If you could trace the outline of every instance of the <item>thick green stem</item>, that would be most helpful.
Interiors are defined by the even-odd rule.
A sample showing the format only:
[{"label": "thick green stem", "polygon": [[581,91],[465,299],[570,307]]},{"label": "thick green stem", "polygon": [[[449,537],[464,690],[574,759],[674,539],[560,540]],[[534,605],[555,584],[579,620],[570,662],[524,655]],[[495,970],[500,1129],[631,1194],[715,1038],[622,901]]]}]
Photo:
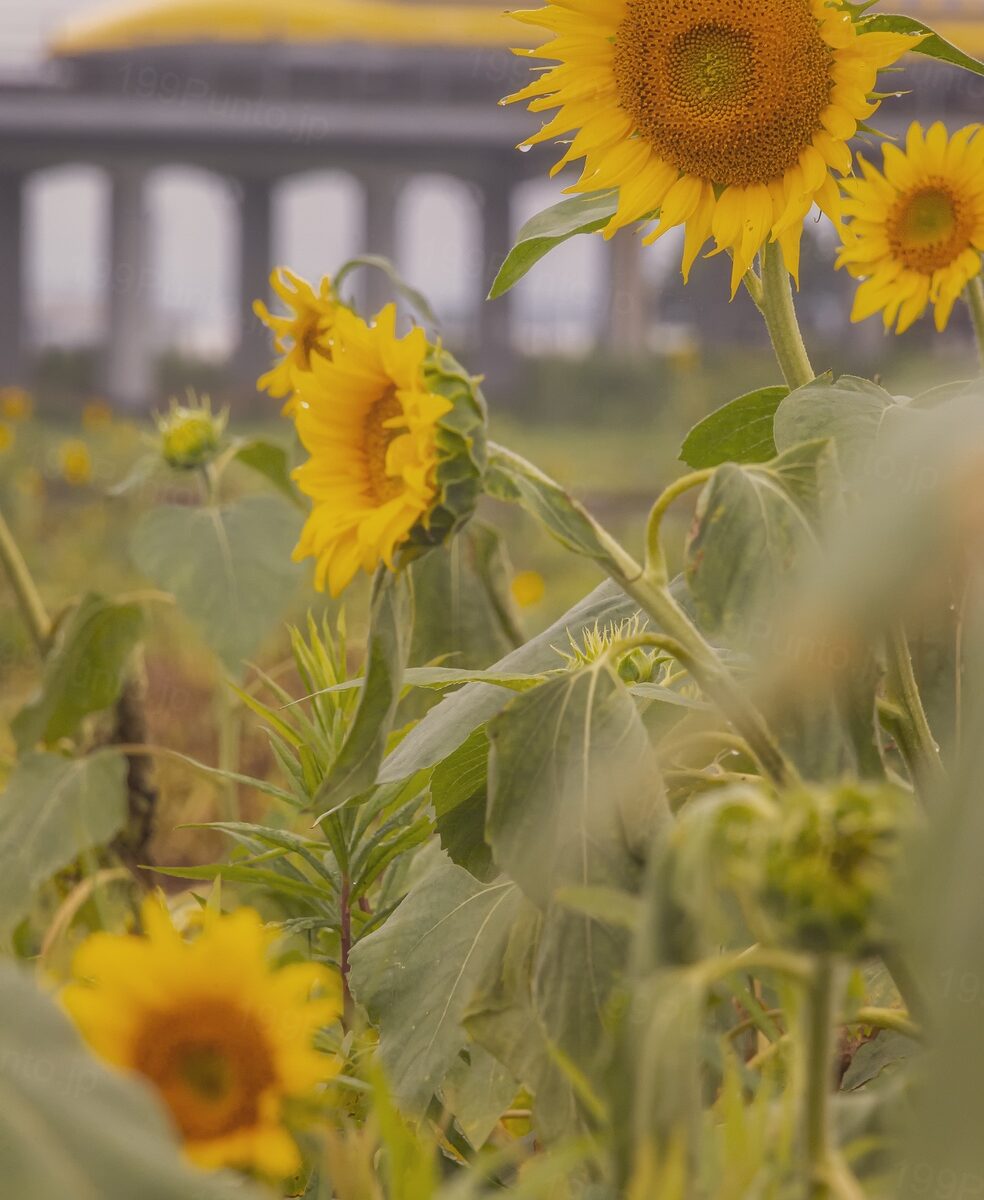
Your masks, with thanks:
[{"label": "thick green stem", "polygon": [[978,274],[967,286],[965,295],[970,311],[976,337],[982,372],[984,372],[984,276]]},{"label": "thick green stem", "polygon": [[14,593],[24,621],[40,653],[44,654],[51,627],[51,623],[32,576],[5,518],[0,512],[0,560]]},{"label": "thick green stem", "polygon": [[930,728],[914,672],[909,648],[904,628],[898,623],[888,634],[889,682],[894,698],[903,711],[915,751],[916,760],[914,765],[916,777],[914,781],[927,798],[940,800],[946,785],[946,773],[937,744]]},{"label": "thick green stem", "polygon": [[790,279],[779,244],[771,243],[763,247],[761,255],[762,263],[761,294],[756,296],[756,289],[749,288],[750,294],[757,304],[764,317],[776,356],[786,382],[790,389],[798,388],[812,381],[815,377],[805,346],[795,312]]},{"label": "thick green stem", "polygon": [[812,1200],[830,1200],[830,1170],[837,1157],[833,1141],[830,1108],[837,994],[837,971],[829,956],[820,956],[817,961],[815,975],[806,997],[804,1128],[804,1147],[809,1175],[809,1195]]}]

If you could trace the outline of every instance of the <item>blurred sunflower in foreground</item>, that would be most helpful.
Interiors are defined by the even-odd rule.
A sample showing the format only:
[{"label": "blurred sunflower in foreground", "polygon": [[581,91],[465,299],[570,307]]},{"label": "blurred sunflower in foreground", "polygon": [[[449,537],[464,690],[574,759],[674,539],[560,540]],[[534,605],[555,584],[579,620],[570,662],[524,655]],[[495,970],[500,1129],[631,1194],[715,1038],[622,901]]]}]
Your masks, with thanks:
[{"label": "blurred sunflower in foreground", "polygon": [[778,241],[789,273],[798,277],[802,221],[815,202],[836,224],[840,218],[840,194],[830,169],[848,175],[853,165],[848,142],[879,105],[872,93],[877,74],[919,43],[921,37],[866,31],[855,6],[818,0],[550,0],[544,9],[513,14],[520,20],[549,29],[553,37],[536,51],[518,51],[557,62],[506,102],[528,100],[531,111],[559,110],[522,148],[577,131],[554,170],[583,157],[583,172],[572,192],[618,188],[618,209],[606,227],[606,235],[659,213],[659,224],[645,239],[648,244],[676,226],[685,225],[684,278],[709,238],[734,257],[732,293],[767,240]]},{"label": "blurred sunflower in foreground", "polygon": [[294,418],[301,441],[311,457],[293,473],[299,487],[314,502],[294,558],[316,558],[316,585],[338,595],[360,569],[370,573],[381,563],[395,570],[397,554],[418,553],[442,542],[472,514],[485,463],[484,404],[472,381],[449,355],[429,343],[423,329],[415,328],[402,337],[396,335],[396,306],[388,305],[371,325],[347,308],[339,307],[335,315],[330,356],[312,354],[309,371],[295,371]]},{"label": "blurred sunflower in foreground", "polygon": [[271,273],[270,286],[288,309],[287,315],[273,314],[261,299],[254,302],[254,313],[273,334],[275,347],[280,356],[271,369],[258,380],[257,387],[276,399],[286,399],[284,413],[293,412],[294,402],[295,372],[311,370],[313,359],[330,353],[330,339],[338,304],[331,280],[324,276],[316,290],[306,281],[283,267]]},{"label": "blurred sunflower in foreground", "polygon": [[282,1124],[286,1099],[311,1097],[318,1085],[338,1072],[336,1060],[312,1049],[314,1032],[340,1015],[340,990],[336,977],[315,963],[293,963],[275,970],[267,959],[274,934],[265,929],[256,911],[243,908],[229,915],[204,912],[201,931],[190,941],[180,936],[162,902],[148,899],[143,908],[144,936],[95,933],[80,947],[74,966],[76,981],[62,991],[64,1005],[95,1052],[117,1066],[143,1076],[159,1093],[183,1138],[188,1156],[202,1168],[253,1168],[265,1175],[282,1179],[300,1168],[299,1148]]},{"label": "blurred sunflower in foreground", "polygon": [[943,123],[936,122],[926,133],[918,123],[910,126],[904,151],[889,143],[883,150],[883,173],[862,159],[863,178],[843,181],[849,198],[843,207],[849,218],[837,264],[861,280],[851,318],[859,322],[882,310],[885,327],[904,332],[932,305],[937,329],[942,332],[962,291],[981,273],[984,244],[984,126],[967,126],[949,137]]}]

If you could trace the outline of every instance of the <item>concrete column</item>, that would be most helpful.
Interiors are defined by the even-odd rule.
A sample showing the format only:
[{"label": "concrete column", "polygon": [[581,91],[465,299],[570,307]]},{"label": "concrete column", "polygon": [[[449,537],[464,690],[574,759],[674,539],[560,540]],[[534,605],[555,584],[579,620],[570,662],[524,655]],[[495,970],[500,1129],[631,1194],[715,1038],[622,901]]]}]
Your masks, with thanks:
[{"label": "concrete column", "polygon": [[249,394],[255,392],[257,378],[269,369],[271,360],[270,334],[253,313],[253,304],[256,299],[269,300],[269,277],[273,266],[272,235],[272,181],[267,178],[245,178],[238,181],[240,192],[239,294],[237,346],[233,362],[233,373],[238,384]]},{"label": "concrete column", "polygon": [[483,244],[479,279],[477,361],[469,363],[470,370],[487,375],[491,388],[507,384],[515,365],[512,331],[512,296],[510,292],[495,300],[486,300],[493,282],[512,245],[512,202],[513,176],[504,168],[482,181],[483,210],[482,215]]},{"label": "concrete column", "polygon": [[104,384],[107,394],[118,403],[130,406],[146,405],[152,398],[153,382],[152,348],[149,335],[151,311],[147,218],[145,202],[145,174],[142,169],[133,168],[115,172],[111,182],[107,326],[104,368]]},{"label": "concrete column", "polygon": [[627,354],[640,354],[645,350],[647,330],[646,288],[642,270],[641,256],[644,250],[639,237],[632,229],[622,229],[607,246],[609,278],[608,310],[604,315],[605,320],[604,339],[609,348]]},{"label": "concrete column", "polygon": [[0,293],[0,386],[11,383],[22,383],[27,369],[27,358],[24,342],[24,333],[26,325],[24,308],[23,217],[23,178],[20,174],[3,172],[0,176]]},{"label": "concrete column", "polygon": [[[364,217],[362,253],[384,257],[396,266],[398,254],[398,205],[407,180],[403,174],[394,170],[379,170],[365,173],[362,177],[364,192]],[[382,272],[372,268],[363,268],[358,279],[357,300],[367,317],[372,315],[394,298],[391,284]]]}]

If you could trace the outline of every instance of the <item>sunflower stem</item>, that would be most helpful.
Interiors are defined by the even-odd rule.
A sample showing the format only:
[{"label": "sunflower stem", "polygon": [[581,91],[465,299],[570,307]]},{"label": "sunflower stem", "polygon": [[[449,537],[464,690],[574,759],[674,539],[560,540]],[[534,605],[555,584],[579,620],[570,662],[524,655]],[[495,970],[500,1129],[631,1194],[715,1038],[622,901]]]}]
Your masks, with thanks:
[{"label": "sunflower stem", "polygon": [[817,960],[815,976],[807,993],[806,1006],[804,1129],[804,1146],[809,1172],[810,1200],[825,1200],[832,1195],[830,1173],[836,1157],[833,1143],[830,1104],[830,1094],[832,1090],[833,1058],[838,971],[828,955],[820,955]]},{"label": "sunflower stem", "polygon": [[31,573],[8,524],[0,511],[0,562],[9,581],[25,623],[38,650],[44,656],[51,628],[50,620]]},{"label": "sunflower stem", "polygon": [[970,281],[966,290],[966,298],[970,311],[976,338],[982,373],[984,373],[984,275],[979,275]]},{"label": "sunflower stem", "polygon": [[779,244],[771,243],[762,248],[761,292],[758,298],[754,287],[748,289],[764,318],[777,359],[788,387],[793,390],[810,382],[815,378],[795,312],[790,279]]},{"label": "sunflower stem", "polygon": [[932,733],[915,676],[908,642],[904,628],[897,623],[888,634],[888,650],[889,682],[894,698],[903,712],[912,740],[915,760],[913,764],[916,786],[924,793],[929,793],[928,799],[941,800],[946,783],[946,771],[941,758],[939,747]]}]

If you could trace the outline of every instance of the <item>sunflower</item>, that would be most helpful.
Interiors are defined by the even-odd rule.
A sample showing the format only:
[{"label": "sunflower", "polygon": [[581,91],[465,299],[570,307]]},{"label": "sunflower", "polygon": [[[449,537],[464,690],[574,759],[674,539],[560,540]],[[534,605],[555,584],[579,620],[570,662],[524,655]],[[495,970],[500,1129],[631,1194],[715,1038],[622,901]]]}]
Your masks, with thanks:
[{"label": "sunflower", "polygon": [[659,223],[645,240],[648,245],[675,226],[685,225],[684,279],[709,238],[734,256],[732,295],[766,240],[779,241],[788,271],[797,278],[802,221],[815,202],[837,224],[841,199],[830,168],[847,175],[853,166],[848,141],[878,106],[871,96],[877,73],[921,41],[921,37],[864,31],[847,6],[830,0],[550,0],[544,9],[514,14],[521,20],[550,29],[554,37],[536,51],[518,51],[559,62],[506,101],[530,100],[530,111],[559,110],[521,149],[577,131],[554,171],[577,159],[584,159],[582,178],[569,190],[581,192],[618,188],[618,209],[604,231],[608,237],[624,226],[658,216]]},{"label": "sunflower", "polygon": [[94,934],[80,947],[74,967],[77,980],[62,991],[63,1003],[96,1054],[117,1066],[143,1076],[157,1091],[174,1119],[190,1158],[203,1168],[253,1168],[271,1177],[286,1177],[301,1167],[297,1146],[282,1124],[284,1099],[309,1097],[318,1084],[337,1072],[337,1062],[311,1048],[313,1032],[336,1018],[340,1009],[337,979],[317,963],[294,963],[274,971],[267,962],[272,935],[251,908],[225,915],[205,912],[199,936],[186,941],[176,930],[164,904],[152,898],[143,907],[144,936]]},{"label": "sunflower", "polygon": [[295,423],[310,459],[294,473],[299,487],[314,503],[294,557],[317,559],[316,585],[338,595],[360,568],[370,573],[381,563],[394,570],[396,551],[418,552],[445,539],[472,511],[484,462],[484,405],[469,380],[451,358],[428,343],[424,331],[416,327],[400,339],[395,335],[396,309],[389,304],[371,325],[349,310],[340,308],[336,314],[331,359],[312,355],[310,372],[297,372]]},{"label": "sunflower", "polygon": [[322,278],[317,291],[306,281],[283,267],[271,273],[270,286],[289,309],[288,315],[272,314],[262,300],[256,300],[253,306],[255,314],[274,335],[274,344],[281,357],[269,371],[258,379],[257,387],[276,399],[288,398],[284,411],[290,413],[293,408],[294,377],[296,372],[310,370],[312,358],[330,355],[330,338],[339,304],[329,277]]},{"label": "sunflower", "polygon": [[967,126],[949,137],[943,124],[935,123],[926,133],[918,123],[909,127],[905,152],[889,143],[884,150],[883,173],[862,159],[863,177],[843,182],[848,198],[843,209],[849,218],[837,264],[862,281],[857,291],[851,319],[859,322],[882,310],[885,326],[903,333],[933,304],[937,330],[944,330],[958,296],[981,271],[984,248],[984,125]]}]

